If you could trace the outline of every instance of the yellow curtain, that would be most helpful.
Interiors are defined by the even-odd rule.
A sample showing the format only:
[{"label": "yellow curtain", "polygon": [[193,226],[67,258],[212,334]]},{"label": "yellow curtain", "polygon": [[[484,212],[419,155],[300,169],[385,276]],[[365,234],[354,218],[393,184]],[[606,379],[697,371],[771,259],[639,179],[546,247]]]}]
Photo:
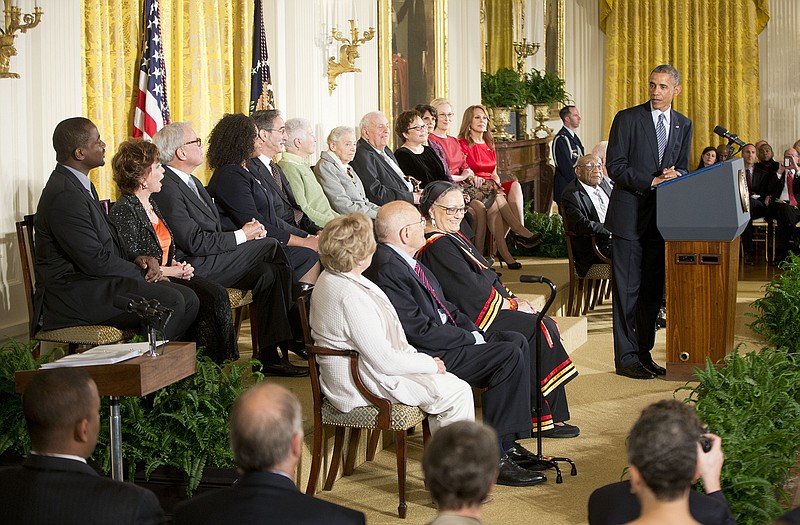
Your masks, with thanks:
[{"label": "yellow curtain", "polygon": [[[167,88],[172,122],[190,121],[198,135],[205,139],[218,119],[225,113],[248,112],[252,44],[253,0],[237,2],[220,2],[216,0],[160,0],[159,5],[161,17],[163,48],[168,75]],[[118,192],[112,178],[110,162],[118,144],[131,135],[139,68],[143,0],[107,0],[103,2],[82,0],[84,26],[85,72],[84,114],[95,122],[106,145],[106,166],[93,171],[90,176],[101,198],[116,198]],[[211,174],[202,166],[194,173],[206,183]]]},{"label": "yellow curtain", "polygon": [[515,68],[514,52],[512,48],[514,20],[513,14],[514,12],[512,0],[486,0],[486,30],[488,49],[486,71],[492,74],[502,67]]},{"label": "yellow curtain", "polygon": [[690,166],[694,170],[704,146],[721,144],[724,140],[713,134],[714,127],[719,124],[740,135],[743,140],[754,142],[759,139],[760,128],[758,35],[769,19],[768,0],[673,0],[669,2],[650,2],[638,0],[600,0],[600,27],[606,34],[606,63],[603,130],[606,137],[617,110],[648,101],[648,76],[654,66],[664,63],[673,64],[682,74],[683,92],[675,99],[674,108],[693,120],[694,134]]}]

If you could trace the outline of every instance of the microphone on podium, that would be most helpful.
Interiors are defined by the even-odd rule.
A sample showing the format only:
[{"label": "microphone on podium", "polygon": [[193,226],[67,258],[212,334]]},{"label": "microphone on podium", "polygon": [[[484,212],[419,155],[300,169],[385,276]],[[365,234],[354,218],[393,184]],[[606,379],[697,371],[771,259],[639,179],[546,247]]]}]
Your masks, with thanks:
[{"label": "microphone on podium", "polygon": [[730,133],[729,131],[721,126],[717,125],[714,129],[714,133],[728,140],[732,143],[734,143],[741,147],[745,147],[745,143],[735,134]]}]

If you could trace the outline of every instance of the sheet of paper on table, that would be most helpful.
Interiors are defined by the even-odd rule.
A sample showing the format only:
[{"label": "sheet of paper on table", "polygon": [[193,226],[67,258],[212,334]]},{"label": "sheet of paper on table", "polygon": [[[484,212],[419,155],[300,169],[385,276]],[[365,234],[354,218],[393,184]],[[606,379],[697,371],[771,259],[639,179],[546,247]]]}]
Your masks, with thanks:
[{"label": "sheet of paper on table", "polygon": [[[84,352],[65,356],[54,362],[42,364],[41,369],[45,369],[61,367],[93,366],[111,364],[138,357],[146,353],[149,349],[149,342],[144,342],[103,345],[95,347]],[[157,347],[169,342],[167,340],[161,340],[156,342]]]}]

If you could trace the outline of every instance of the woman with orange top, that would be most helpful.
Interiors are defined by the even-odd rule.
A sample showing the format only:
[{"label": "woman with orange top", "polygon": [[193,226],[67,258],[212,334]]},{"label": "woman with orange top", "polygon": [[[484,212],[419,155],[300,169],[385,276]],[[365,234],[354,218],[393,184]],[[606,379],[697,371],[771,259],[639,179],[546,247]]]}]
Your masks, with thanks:
[{"label": "woman with orange top", "polygon": [[541,234],[529,230],[524,226],[523,199],[520,184],[516,181],[501,183],[496,169],[497,163],[494,141],[488,129],[488,112],[483,105],[472,105],[465,110],[459,134],[459,142],[467,164],[474,174],[473,181],[478,188],[488,187],[497,191],[497,211],[488,208],[489,229],[494,235],[501,260],[505,261],[511,269],[521,269],[521,264],[515,261],[506,244],[505,237],[510,231],[514,242],[528,248],[538,245],[541,241]]},{"label": "woman with orange top", "polygon": [[113,177],[122,194],[109,213],[109,219],[116,227],[122,247],[130,253],[151,256],[158,260],[165,276],[171,281],[191,288],[200,299],[200,309],[195,322],[185,337],[204,349],[204,354],[219,363],[227,359],[237,359],[239,355],[227,289],[216,283],[194,276],[194,269],[189,263],[176,261],[173,257],[175,250],[172,234],[151,196],[161,190],[164,169],[159,160],[159,150],[154,144],[138,139],[133,139],[121,143],[112,161]]}]

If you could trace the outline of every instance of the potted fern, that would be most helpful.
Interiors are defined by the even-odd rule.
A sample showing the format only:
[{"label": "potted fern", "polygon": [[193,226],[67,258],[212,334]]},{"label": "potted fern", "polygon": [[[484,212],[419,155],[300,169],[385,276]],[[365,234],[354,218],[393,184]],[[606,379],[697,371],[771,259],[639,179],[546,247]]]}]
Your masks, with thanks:
[{"label": "potted fern", "polygon": [[525,88],[525,103],[534,106],[534,119],[538,121],[539,125],[534,131],[535,136],[549,136],[554,131],[543,123],[549,119],[550,109],[553,104],[567,105],[571,103],[571,97],[565,88],[566,84],[564,79],[552,72],[544,72],[534,68],[526,74],[524,80]]},{"label": "potted fern", "polygon": [[481,97],[482,103],[490,112],[492,134],[496,140],[512,140],[513,136],[506,131],[511,121],[511,110],[525,106],[525,85],[517,72],[509,68],[500,68],[493,74],[481,72]]}]

